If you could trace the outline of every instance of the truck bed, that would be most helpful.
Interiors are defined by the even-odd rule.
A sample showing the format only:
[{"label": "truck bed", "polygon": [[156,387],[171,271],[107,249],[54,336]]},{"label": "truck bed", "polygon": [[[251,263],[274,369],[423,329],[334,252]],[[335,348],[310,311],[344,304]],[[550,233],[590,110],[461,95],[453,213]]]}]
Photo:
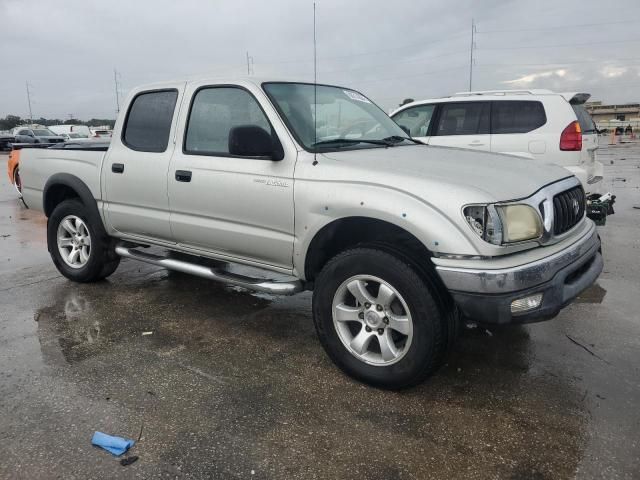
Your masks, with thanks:
[{"label": "truck bed", "polygon": [[20,172],[23,184],[23,198],[27,207],[43,211],[43,190],[48,179],[54,175],[68,175],[79,178],[89,189],[100,206],[102,195],[100,184],[100,176],[102,164],[109,143],[96,142],[95,144],[75,143],[63,144],[48,148],[35,148],[25,147],[21,153],[20,162]]}]

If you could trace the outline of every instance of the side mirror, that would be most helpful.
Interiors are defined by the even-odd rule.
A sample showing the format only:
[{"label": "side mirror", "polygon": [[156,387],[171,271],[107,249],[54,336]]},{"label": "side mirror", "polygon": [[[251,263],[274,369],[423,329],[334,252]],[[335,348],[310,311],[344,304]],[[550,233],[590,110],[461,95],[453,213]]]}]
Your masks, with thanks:
[{"label": "side mirror", "polygon": [[229,133],[228,148],[230,154],[238,156],[251,157],[260,157],[267,158],[278,161],[284,159],[284,152],[278,140],[274,138],[271,134],[262,128],[256,125],[242,125],[231,128]]},{"label": "side mirror", "polygon": [[405,126],[400,125],[400,127],[410,138],[411,136],[411,134],[409,128]]}]

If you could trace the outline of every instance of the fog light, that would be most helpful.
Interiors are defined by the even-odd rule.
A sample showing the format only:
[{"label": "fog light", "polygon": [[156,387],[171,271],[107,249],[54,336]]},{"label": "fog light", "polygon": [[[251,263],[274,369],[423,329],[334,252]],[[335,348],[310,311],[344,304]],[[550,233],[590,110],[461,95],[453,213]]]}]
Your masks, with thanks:
[{"label": "fog light", "polygon": [[514,300],[511,304],[511,312],[514,314],[522,313],[539,307],[542,301],[543,296],[542,292],[537,294],[531,295],[520,299]]}]

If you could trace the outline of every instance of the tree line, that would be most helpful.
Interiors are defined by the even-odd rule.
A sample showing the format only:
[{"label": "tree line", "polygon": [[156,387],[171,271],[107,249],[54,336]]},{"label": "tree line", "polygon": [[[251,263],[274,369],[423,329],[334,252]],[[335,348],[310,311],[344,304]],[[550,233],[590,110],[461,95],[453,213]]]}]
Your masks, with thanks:
[{"label": "tree line", "polygon": [[0,119],[0,131],[6,130],[10,130],[18,126],[30,124],[35,124],[47,126],[56,125],[84,125],[92,127],[109,125],[112,129],[116,121],[113,119],[97,119],[93,118],[87,121],[83,121],[78,119],[69,119],[65,120],[57,119],[35,118],[31,120],[27,118],[21,118],[20,116],[12,115],[7,115],[4,119]]}]

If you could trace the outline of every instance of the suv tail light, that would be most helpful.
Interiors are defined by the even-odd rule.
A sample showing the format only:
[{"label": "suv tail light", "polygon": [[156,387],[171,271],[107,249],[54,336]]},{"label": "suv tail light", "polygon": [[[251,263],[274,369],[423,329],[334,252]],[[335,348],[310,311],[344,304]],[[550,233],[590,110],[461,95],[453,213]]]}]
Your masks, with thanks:
[{"label": "suv tail light", "polygon": [[560,150],[565,151],[582,151],[582,133],[580,125],[578,121],[574,121],[565,128],[561,134],[560,141]]}]

